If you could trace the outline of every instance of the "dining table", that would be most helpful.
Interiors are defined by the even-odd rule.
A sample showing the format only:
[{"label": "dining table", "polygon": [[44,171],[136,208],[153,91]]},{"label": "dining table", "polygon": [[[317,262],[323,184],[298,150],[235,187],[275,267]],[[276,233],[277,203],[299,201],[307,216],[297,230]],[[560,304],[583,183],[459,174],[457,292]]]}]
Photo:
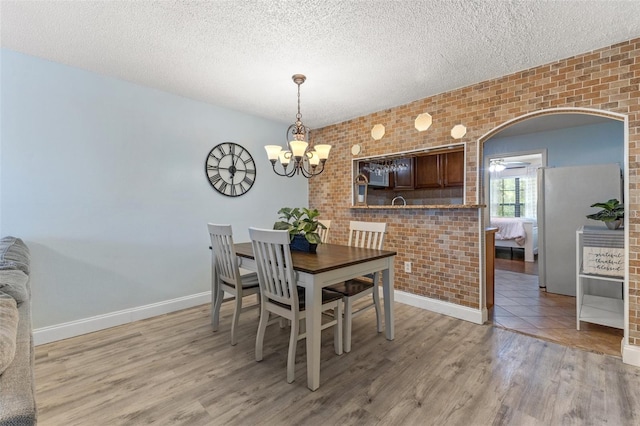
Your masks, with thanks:
[{"label": "dining table", "polygon": [[[384,323],[386,340],[394,340],[394,262],[397,252],[393,251],[372,249],[325,243],[318,245],[316,253],[312,253],[297,251],[291,251],[293,267],[297,274],[297,285],[305,289],[306,307],[306,346],[307,368],[307,387],[313,391],[319,388],[320,382],[321,318],[322,288],[369,274],[381,272],[384,306]],[[243,268],[257,272],[257,268],[251,243],[235,243],[234,248]]]}]

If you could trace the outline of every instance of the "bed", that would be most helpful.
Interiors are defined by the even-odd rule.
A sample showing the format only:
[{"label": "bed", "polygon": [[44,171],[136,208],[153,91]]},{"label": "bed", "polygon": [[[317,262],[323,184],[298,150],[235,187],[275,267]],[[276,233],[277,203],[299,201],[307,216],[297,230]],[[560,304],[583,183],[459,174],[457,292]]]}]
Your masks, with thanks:
[{"label": "bed", "polygon": [[516,218],[492,217],[490,221],[491,227],[499,228],[495,236],[495,247],[519,248],[524,249],[524,253],[525,261],[530,262],[534,262],[535,256],[538,252],[538,231],[537,220],[529,218]]}]

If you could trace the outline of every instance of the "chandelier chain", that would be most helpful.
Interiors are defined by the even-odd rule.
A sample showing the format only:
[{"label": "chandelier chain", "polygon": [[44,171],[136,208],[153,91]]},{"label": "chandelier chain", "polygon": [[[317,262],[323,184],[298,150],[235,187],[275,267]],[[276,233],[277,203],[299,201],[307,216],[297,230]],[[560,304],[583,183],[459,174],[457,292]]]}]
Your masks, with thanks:
[{"label": "chandelier chain", "polygon": [[297,84],[297,113],[296,117],[298,121],[301,121],[300,102],[300,87],[301,83],[299,81]]}]

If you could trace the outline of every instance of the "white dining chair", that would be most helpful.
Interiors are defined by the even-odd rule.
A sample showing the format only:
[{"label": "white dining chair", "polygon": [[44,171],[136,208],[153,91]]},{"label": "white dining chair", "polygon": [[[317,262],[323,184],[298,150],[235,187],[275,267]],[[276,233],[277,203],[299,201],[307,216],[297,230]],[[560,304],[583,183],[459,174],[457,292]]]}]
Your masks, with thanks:
[{"label": "white dining chair", "polygon": [[[263,360],[263,346],[266,328],[269,323],[271,313],[290,320],[291,326],[287,364],[287,383],[293,382],[295,375],[295,357],[297,341],[306,338],[306,333],[300,331],[300,321],[306,318],[304,288],[296,286],[296,274],[293,268],[290,249],[290,239],[287,231],[272,230],[249,228],[253,251],[257,265],[261,296],[261,307],[260,320],[256,340],[255,357],[257,362]],[[342,344],[342,323],[341,296],[334,292],[322,291],[322,311],[333,310],[330,320],[321,326],[322,331],[329,327],[334,327],[334,347],[336,354],[341,355],[343,351]]]},{"label": "white dining chair", "polygon": [[[370,308],[374,308],[376,313],[377,331],[382,333],[382,326],[380,300],[378,286],[381,273],[377,273],[354,279],[327,287],[327,290],[336,292],[342,295],[344,304],[344,343],[343,348],[345,352],[350,352],[351,348],[351,344],[352,324],[353,318],[358,316]],[[357,221],[350,221],[350,228],[348,245],[358,247],[365,248],[382,249],[387,226],[386,223],[367,222]],[[359,300],[368,295],[372,295],[372,302],[359,307],[354,312],[354,303]]]},{"label": "white dining chair", "polygon": [[235,297],[235,304],[231,327],[231,345],[237,345],[237,330],[243,301],[243,297],[254,294],[258,295],[259,303],[259,285],[257,273],[240,267],[234,247],[231,225],[223,225],[208,223],[208,229],[211,241],[212,253],[212,280],[217,279],[217,283],[212,281],[212,289],[213,317],[212,323],[214,332],[218,330],[220,310],[225,291]]},{"label": "white dining chair", "polygon": [[324,228],[319,226],[318,229],[318,233],[321,239],[322,244],[323,243],[328,243],[329,233],[331,226],[331,220],[323,219],[317,219],[320,224],[324,225]]}]

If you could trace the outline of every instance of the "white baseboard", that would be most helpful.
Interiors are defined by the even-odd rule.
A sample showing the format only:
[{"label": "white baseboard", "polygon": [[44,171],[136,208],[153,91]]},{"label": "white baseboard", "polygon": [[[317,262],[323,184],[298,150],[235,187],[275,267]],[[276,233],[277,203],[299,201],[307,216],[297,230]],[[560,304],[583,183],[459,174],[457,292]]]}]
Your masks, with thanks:
[{"label": "white baseboard", "polygon": [[439,313],[478,324],[484,324],[485,320],[482,310],[467,307],[459,305],[409,293],[401,291],[395,290],[394,294],[396,302],[405,304],[434,312]]},{"label": "white baseboard", "polygon": [[138,307],[133,308],[50,326],[33,330],[34,345],[40,345],[77,336],[144,319],[165,314],[211,302],[211,291],[205,292]]},{"label": "white baseboard", "polygon": [[640,367],[640,346],[630,345],[623,339],[622,342],[622,359],[624,363]]},{"label": "white baseboard", "polygon": [[[35,329],[33,335],[35,345],[40,345],[81,335],[169,313],[211,302],[211,291],[202,293],[119,311],[41,328]],[[483,324],[486,320],[482,311],[397,290],[393,293],[395,301],[420,308],[479,324]],[[225,299],[230,296],[226,293]]]}]

